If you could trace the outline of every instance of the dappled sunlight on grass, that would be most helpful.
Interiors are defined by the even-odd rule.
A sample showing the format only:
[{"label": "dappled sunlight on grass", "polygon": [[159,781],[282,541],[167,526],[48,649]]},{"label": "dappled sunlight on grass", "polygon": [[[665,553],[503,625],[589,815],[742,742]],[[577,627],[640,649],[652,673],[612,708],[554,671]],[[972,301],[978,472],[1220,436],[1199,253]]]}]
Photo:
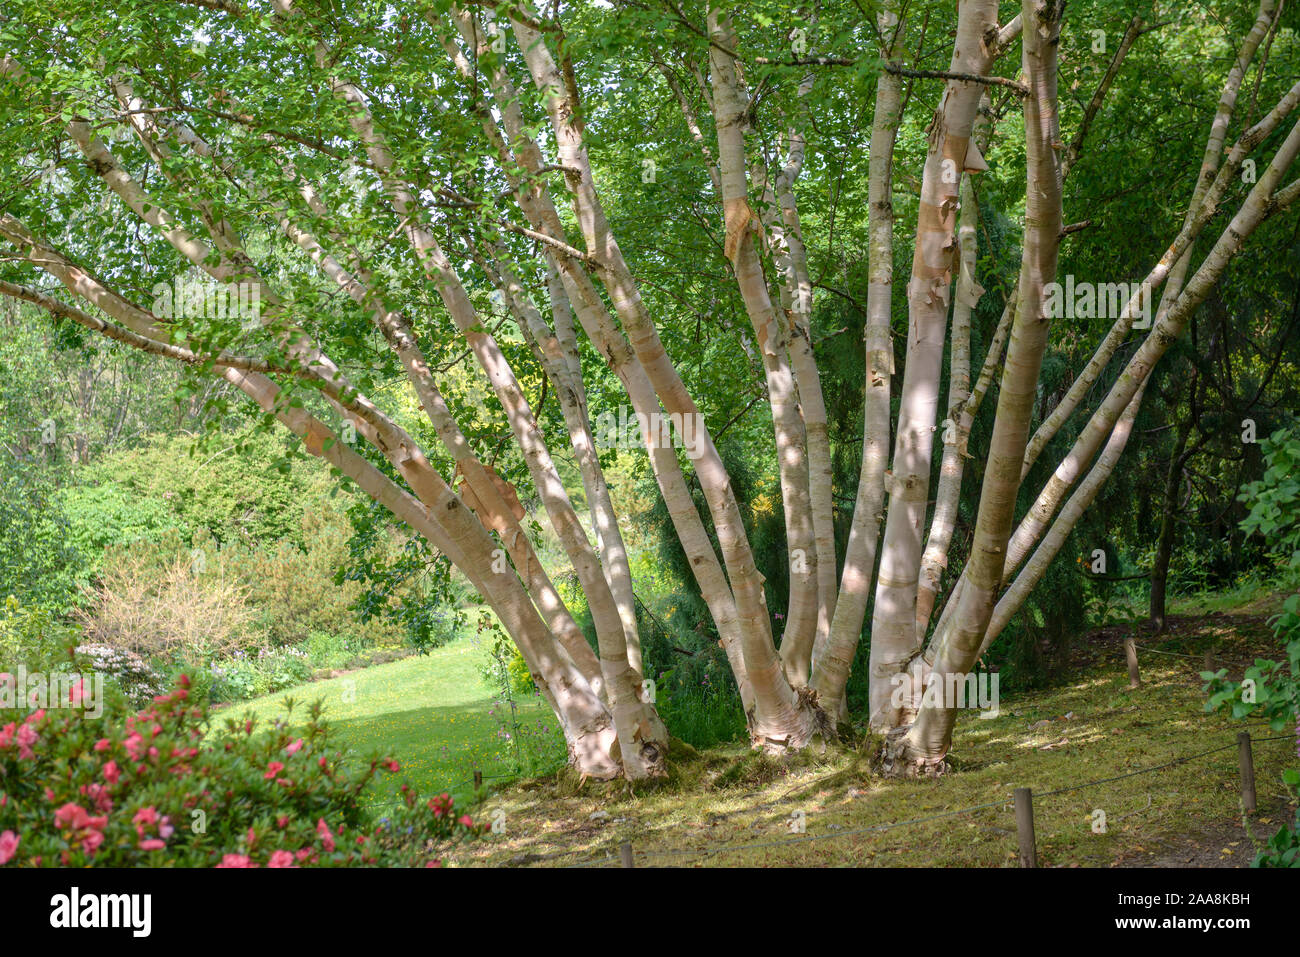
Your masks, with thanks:
[{"label": "dappled sunlight on grass", "polygon": [[[1066,686],[1019,695],[1004,687],[999,718],[959,720],[952,756],[954,770],[936,779],[894,780],[875,777],[868,747],[795,755],[783,762],[759,756],[738,745],[685,755],[674,762],[674,781],[631,789],[626,783],[576,788],[566,777],[518,782],[489,797],[484,809],[503,812],[507,831],[458,854],[461,864],[617,866],[619,843],[632,841],[639,866],[1015,866],[1017,851],[1011,792],[1018,787],[1033,788],[1040,863],[1044,866],[1109,866],[1178,847],[1206,830],[1221,829],[1240,819],[1235,735],[1245,726],[1222,715],[1204,713],[1200,663],[1186,658],[1143,656],[1143,687],[1130,691],[1121,647],[1114,645]],[[1261,808],[1258,832],[1272,833],[1284,791],[1279,772],[1294,763],[1294,740],[1264,741],[1272,733],[1256,725],[1254,751]],[[1229,627],[1232,640],[1255,645],[1242,651],[1269,653],[1264,633],[1243,626],[1244,639]],[[1206,637],[1191,627],[1181,639],[1191,648]],[[1184,762],[1177,759],[1225,745],[1225,750]],[[1206,633],[1222,630],[1224,622],[1205,622]],[[1105,832],[1096,829],[1100,811],[1106,818]]]}]

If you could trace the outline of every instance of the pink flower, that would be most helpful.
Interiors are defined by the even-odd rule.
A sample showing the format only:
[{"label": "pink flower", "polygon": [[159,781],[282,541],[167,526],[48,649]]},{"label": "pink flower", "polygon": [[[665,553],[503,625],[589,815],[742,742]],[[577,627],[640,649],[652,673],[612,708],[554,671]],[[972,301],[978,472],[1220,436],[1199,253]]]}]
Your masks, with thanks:
[{"label": "pink flower", "polygon": [[154,824],[159,820],[159,816],[156,810],[152,805],[138,810],[131,821],[139,827],[148,826]]},{"label": "pink flower", "polygon": [[110,784],[115,784],[120,778],[121,772],[115,761],[111,760],[103,766],[103,778]]},{"label": "pink flower", "polygon": [[110,746],[110,741],[106,737],[97,741],[93,747],[93,751],[100,752],[107,750]]},{"label": "pink flower", "polygon": [[264,775],[264,779],[269,780],[274,779],[280,771],[284,769],[284,764],[278,761],[271,761],[267,767],[267,771]]},{"label": "pink flower", "polygon": [[10,746],[12,742],[16,728],[16,724],[12,722],[0,729],[0,748],[6,748]]},{"label": "pink flower", "polygon": [[67,803],[55,811],[55,825],[61,828],[65,827],[82,828],[89,817],[84,808],[72,803]]},{"label": "pink flower", "polygon": [[329,828],[322,818],[318,820],[317,831],[323,846],[327,852],[333,852],[335,849],[335,843]]},{"label": "pink flower", "polygon": [[159,826],[159,836],[165,840],[171,837],[175,830],[168,817],[164,816],[161,820]]},{"label": "pink flower", "polygon": [[106,813],[112,810],[113,803],[106,787],[96,782],[80,786],[79,792],[88,797],[94,805],[95,810]]},{"label": "pink flower", "polygon": [[0,865],[6,864],[15,854],[21,838],[9,829],[0,834]]},{"label": "pink flower", "polygon": [[104,836],[99,830],[91,830],[84,835],[81,841],[82,851],[88,854],[92,854],[104,842]]},{"label": "pink flower", "polygon": [[286,850],[277,850],[271,856],[268,862],[267,866],[273,868],[289,868],[296,867],[293,854]]},{"label": "pink flower", "polygon": [[163,850],[166,848],[165,841],[158,839],[144,839],[139,842],[139,848],[146,851]]},{"label": "pink flower", "polygon": [[228,853],[223,856],[220,863],[216,866],[219,868],[246,868],[257,867],[248,856],[238,854]]},{"label": "pink flower", "polygon": [[303,746],[303,741],[300,737],[287,746],[285,749],[286,754],[292,755],[298,752]]},{"label": "pink flower", "polygon": [[474,825],[472,818],[468,815],[465,815],[459,818],[459,822],[464,828],[472,829]]},{"label": "pink flower", "polygon": [[30,746],[38,740],[38,735],[35,729],[29,723],[25,723],[17,730],[16,739],[19,746],[19,757],[23,759],[29,759],[35,756]]},{"label": "pink flower", "polygon": [[142,750],[143,738],[138,732],[134,732],[125,739],[124,744],[133,761],[139,761],[141,756]]},{"label": "pink flower", "polygon": [[396,772],[400,770],[400,764],[394,759],[390,759],[385,763],[385,767],[392,772]]},{"label": "pink flower", "polygon": [[69,689],[69,702],[74,706],[79,705],[85,696],[84,679],[80,679]]}]

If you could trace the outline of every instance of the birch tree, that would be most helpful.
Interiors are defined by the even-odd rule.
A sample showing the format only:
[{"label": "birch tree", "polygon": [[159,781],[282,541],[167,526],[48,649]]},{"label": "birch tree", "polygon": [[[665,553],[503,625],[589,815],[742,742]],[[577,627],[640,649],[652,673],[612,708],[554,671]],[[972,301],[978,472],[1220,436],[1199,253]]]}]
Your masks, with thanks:
[{"label": "birch tree", "polygon": [[[639,443],[735,678],[754,747],[780,753],[825,744],[857,717],[885,736],[889,766],[906,773],[940,767],[952,744],[958,702],[925,691],[963,681],[1031,591],[1120,457],[1151,370],[1260,227],[1296,203],[1299,84],[1244,119],[1237,106],[1254,63],[1254,94],[1275,92],[1288,64],[1255,59],[1282,10],[1266,0],[1238,37],[1216,109],[1197,121],[1208,138],[1195,182],[1151,182],[1178,204],[1184,223],[1145,271],[1068,395],[1045,417],[1038,407],[1042,363],[1058,327],[1058,258],[1066,227],[1065,173],[1089,163],[1089,134],[1149,31],[1146,18],[1123,21],[1078,123],[1062,128],[1062,43],[1090,34],[1062,0],[966,0],[938,11],[902,0],[838,9],[693,3],[536,6],[504,0],[379,3],[362,0],[73,0],[53,7],[20,0],[0,17],[0,97],[8,120],[0,151],[0,292],[124,345],[223,380],[457,566],[515,641],[565,733],[573,766],[587,777],[645,779],[665,773],[669,741],[643,660],[626,534],[600,455],[612,445],[589,387],[595,376],[618,384],[637,422]],[[764,399],[790,574],[785,616],[773,616],[742,506],[717,444],[714,397],[697,389],[681,317],[704,302],[674,302],[647,284],[638,236],[612,186],[611,142],[654,184],[656,150],[678,149],[702,175],[703,198],[682,209],[714,243],[691,292],[737,303],[744,321],[729,332],[753,358],[745,384]],[[861,344],[866,373],[856,487],[836,488],[812,312],[825,290],[809,251],[831,249],[836,220],[810,184],[808,145],[824,124],[871,107],[855,150],[870,156],[863,184],[869,279]],[[971,356],[971,315],[980,300],[979,184],[999,148],[1024,157],[1019,266],[985,355]],[[638,118],[610,122],[604,105],[618,84],[681,121],[679,143],[618,141]],[[1103,374],[1116,376],[1029,509],[1018,508],[1024,481]],[[514,454],[516,482],[503,478],[467,425],[466,380]],[[861,647],[869,667],[867,713],[845,713],[846,682]],[[592,615],[594,651],[554,582],[571,572]],[[976,513],[969,554],[946,575],[960,503]],[[1150,329],[1116,375],[1112,361],[1164,286]],[[968,467],[968,436],[982,408],[992,436],[978,468]],[[534,503],[564,559],[551,565],[521,499]],[[542,381],[561,409],[550,430],[529,389]],[[837,543],[835,501],[852,502],[845,539]],[[895,248],[912,255],[907,278],[894,275]],[[899,140],[920,145],[900,167]]]}]

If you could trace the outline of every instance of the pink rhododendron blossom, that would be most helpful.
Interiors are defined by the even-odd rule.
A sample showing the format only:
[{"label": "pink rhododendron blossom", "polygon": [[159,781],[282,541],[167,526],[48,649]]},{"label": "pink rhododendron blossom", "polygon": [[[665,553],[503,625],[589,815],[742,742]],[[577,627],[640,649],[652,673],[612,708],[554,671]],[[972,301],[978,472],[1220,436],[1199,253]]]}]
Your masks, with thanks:
[{"label": "pink rhododendron blossom", "polygon": [[59,827],[73,827],[77,828],[84,827],[89,815],[81,806],[73,803],[66,803],[55,811],[55,824]]},{"label": "pink rhododendron blossom", "polygon": [[106,786],[95,782],[80,786],[79,792],[85,796],[94,804],[95,810],[104,813],[110,812],[114,806]]},{"label": "pink rhododendron blossom", "polygon": [[323,818],[318,820],[317,831],[323,846],[327,852],[333,852],[335,849],[335,843],[331,833]]},{"label": "pink rhododendron blossom", "polygon": [[133,817],[132,822],[138,827],[151,825],[155,823],[159,820],[159,815],[154,807],[150,806],[139,809]]},{"label": "pink rhododendron blossom", "polygon": [[35,729],[29,723],[24,723],[18,730],[16,736],[16,740],[19,746],[19,757],[22,759],[31,759],[35,757],[34,752],[31,747],[38,739],[38,735]]},{"label": "pink rhododendron blossom", "polygon": [[21,838],[9,829],[0,834],[0,865],[6,864],[15,854]]}]

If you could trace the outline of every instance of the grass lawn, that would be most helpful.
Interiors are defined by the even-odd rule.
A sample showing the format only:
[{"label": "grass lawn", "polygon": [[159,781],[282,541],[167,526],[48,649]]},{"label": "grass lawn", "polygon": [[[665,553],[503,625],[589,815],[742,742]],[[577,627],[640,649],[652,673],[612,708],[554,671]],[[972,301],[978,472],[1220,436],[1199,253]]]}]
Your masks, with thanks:
[{"label": "grass lawn", "polygon": [[[402,773],[384,776],[375,801],[390,801],[403,779],[427,795],[449,790],[460,804],[473,795],[472,772],[480,768],[488,782],[519,773],[513,741],[499,736],[511,731],[510,705],[478,672],[487,652],[467,636],[431,652],[293,688],[224,709],[213,714],[218,726],[225,717],[250,712],[264,721],[283,716],[283,698],[294,698],[296,719],[302,719],[304,707],[318,698],[325,702],[325,716],[349,747],[360,756],[374,751],[400,760]],[[564,759],[563,741],[553,714],[542,699],[534,696],[516,700],[523,733],[518,735],[526,773],[541,773],[556,769]]]}]

